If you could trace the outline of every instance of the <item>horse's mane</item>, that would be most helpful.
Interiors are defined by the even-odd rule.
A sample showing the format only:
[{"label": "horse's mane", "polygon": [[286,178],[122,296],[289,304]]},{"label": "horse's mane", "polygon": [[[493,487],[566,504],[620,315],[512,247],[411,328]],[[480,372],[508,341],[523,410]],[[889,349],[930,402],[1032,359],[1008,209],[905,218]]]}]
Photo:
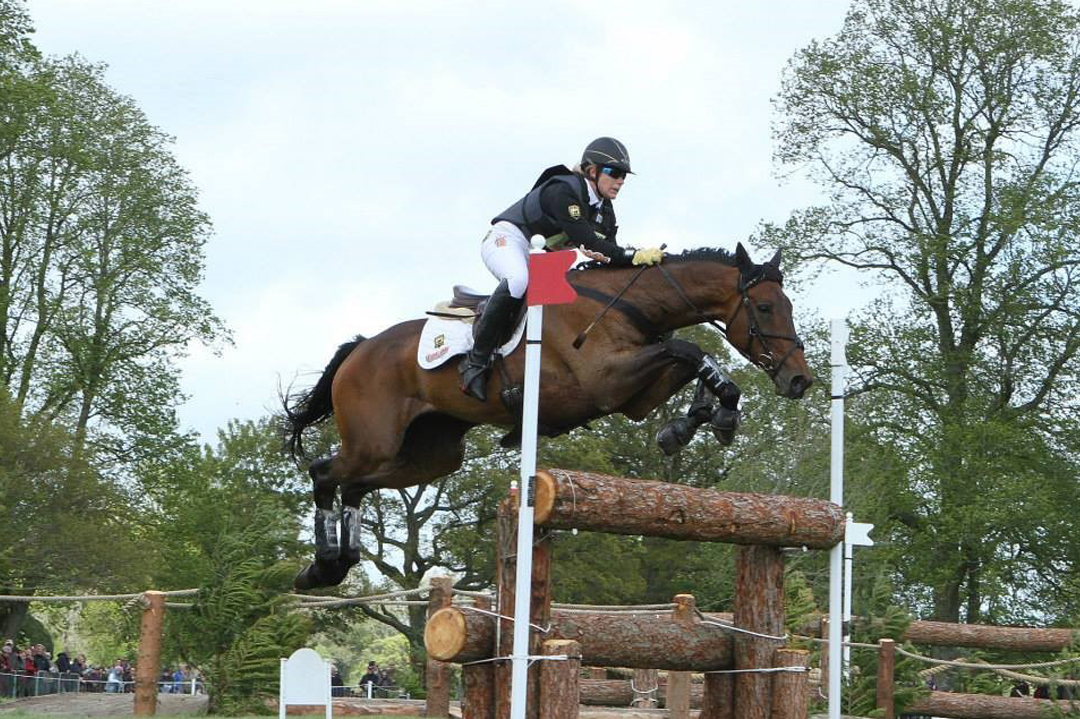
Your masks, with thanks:
[{"label": "horse's mane", "polygon": [[[734,254],[724,248],[710,247],[703,247],[694,249],[685,250],[678,254],[665,254],[663,261],[666,263],[696,261],[716,261],[732,267],[738,266]],[[603,269],[607,270],[626,269],[625,265],[616,266],[595,261],[590,261],[576,266],[573,270],[582,270]]]}]

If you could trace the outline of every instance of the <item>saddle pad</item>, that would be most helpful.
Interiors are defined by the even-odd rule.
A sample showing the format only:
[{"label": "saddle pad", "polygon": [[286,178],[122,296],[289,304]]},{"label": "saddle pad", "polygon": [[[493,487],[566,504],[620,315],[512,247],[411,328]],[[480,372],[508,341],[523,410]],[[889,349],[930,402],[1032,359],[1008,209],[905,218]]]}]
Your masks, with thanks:
[{"label": "saddle pad", "polygon": [[[432,316],[427,319],[420,336],[417,358],[419,366],[424,369],[433,369],[442,365],[450,358],[467,352],[473,347],[472,323],[454,319],[448,319]],[[520,342],[525,326],[524,315],[508,342],[496,350],[496,354],[505,355],[511,354]]]}]

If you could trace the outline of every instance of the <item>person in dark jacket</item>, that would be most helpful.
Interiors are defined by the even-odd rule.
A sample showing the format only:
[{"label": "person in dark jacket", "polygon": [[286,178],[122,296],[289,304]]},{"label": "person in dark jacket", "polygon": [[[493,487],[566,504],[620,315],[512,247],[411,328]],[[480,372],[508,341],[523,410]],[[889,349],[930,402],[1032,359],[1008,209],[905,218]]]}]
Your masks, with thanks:
[{"label": "person in dark jacket", "polygon": [[491,228],[482,242],[481,253],[485,264],[499,282],[476,325],[474,346],[459,365],[462,391],[481,401],[486,401],[486,386],[494,352],[521,307],[528,283],[529,237],[543,236],[547,250],[578,248],[592,259],[615,265],[652,265],[661,262],[663,252],[657,248],[639,249],[619,246],[616,241],[617,226],[612,202],[617,196],[631,170],[630,161],[625,145],[612,137],[601,137],[588,144],[577,167],[571,169],[561,165],[546,169],[527,194],[493,219]]}]

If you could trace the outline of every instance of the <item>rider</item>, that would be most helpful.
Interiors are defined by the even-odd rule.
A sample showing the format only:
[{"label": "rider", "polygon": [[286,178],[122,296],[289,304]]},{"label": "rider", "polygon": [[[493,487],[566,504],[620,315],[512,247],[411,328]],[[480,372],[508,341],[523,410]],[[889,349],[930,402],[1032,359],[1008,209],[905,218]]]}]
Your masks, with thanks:
[{"label": "rider", "polygon": [[500,283],[488,300],[476,328],[474,346],[459,365],[463,391],[481,401],[486,401],[486,384],[495,348],[521,307],[528,283],[529,238],[539,233],[546,239],[546,250],[581,248],[590,258],[615,265],[652,265],[661,262],[662,252],[659,248],[638,249],[620,247],[615,241],[617,227],[612,203],[631,171],[628,153],[622,142],[610,137],[601,137],[588,144],[578,165],[571,170],[562,165],[549,168],[542,173],[530,192],[492,220],[492,227],[483,240],[481,250],[484,263]]}]

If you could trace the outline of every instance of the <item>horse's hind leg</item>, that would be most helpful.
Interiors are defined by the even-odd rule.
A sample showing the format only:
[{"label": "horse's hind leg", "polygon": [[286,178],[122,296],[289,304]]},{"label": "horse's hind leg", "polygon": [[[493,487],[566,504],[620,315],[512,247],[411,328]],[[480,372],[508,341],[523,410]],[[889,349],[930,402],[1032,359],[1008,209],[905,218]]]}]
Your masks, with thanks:
[{"label": "horse's hind leg", "polygon": [[338,516],[335,510],[335,501],[339,482],[332,474],[333,462],[338,458],[334,457],[317,459],[309,467],[309,474],[312,479],[315,508],[314,525],[314,533],[316,546],[314,562],[303,569],[294,580],[294,586],[298,591],[339,584],[348,571],[347,567],[341,569],[341,548],[338,532]]}]

